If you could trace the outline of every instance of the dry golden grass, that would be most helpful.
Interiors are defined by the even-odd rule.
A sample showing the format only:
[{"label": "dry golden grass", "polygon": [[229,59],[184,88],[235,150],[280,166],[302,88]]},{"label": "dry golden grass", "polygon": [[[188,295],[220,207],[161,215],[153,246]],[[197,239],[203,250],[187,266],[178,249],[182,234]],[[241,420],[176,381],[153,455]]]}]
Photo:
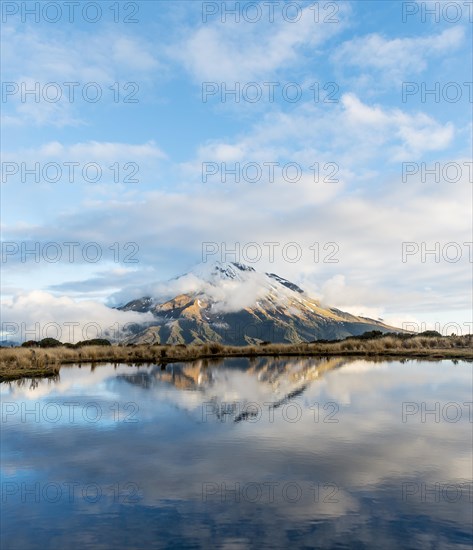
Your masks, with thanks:
[{"label": "dry golden grass", "polygon": [[0,348],[0,381],[25,377],[52,376],[58,374],[61,364],[86,362],[155,363],[164,363],[176,361],[186,361],[210,357],[296,356],[348,355],[355,356],[384,356],[407,357],[473,359],[473,336],[467,336],[433,337],[417,337],[403,338],[389,336],[373,339],[349,339],[339,342],[287,344],[271,344],[255,346],[226,346],[216,343],[200,345],[188,345],[86,346],[76,349],[63,347],[51,348]]}]

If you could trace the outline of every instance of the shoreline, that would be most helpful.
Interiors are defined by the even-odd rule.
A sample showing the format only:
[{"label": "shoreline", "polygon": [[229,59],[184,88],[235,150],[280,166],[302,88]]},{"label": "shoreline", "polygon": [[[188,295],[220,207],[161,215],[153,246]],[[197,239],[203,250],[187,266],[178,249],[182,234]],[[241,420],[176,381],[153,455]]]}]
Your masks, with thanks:
[{"label": "shoreline", "polygon": [[186,362],[204,359],[223,359],[235,357],[313,357],[334,356],[376,358],[440,360],[444,359],[473,360],[473,337],[470,335],[432,338],[416,337],[406,340],[389,336],[369,340],[353,339],[329,343],[274,344],[239,346],[225,346],[220,344],[186,345],[145,345],[127,346],[123,345],[103,346],[85,346],[74,350],[66,347],[46,348],[0,348],[0,383],[25,378],[51,377],[58,375],[62,365],[90,363],[94,364],[105,363],[144,364],[142,363],[166,364],[176,362]]}]

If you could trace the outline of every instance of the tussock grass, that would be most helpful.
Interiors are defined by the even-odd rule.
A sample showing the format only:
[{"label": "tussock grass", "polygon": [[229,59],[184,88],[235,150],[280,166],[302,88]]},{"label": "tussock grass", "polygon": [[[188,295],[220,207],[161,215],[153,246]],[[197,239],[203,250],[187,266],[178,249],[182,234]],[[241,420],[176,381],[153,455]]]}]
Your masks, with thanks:
[{"label": "tussock grass", "polygon": [[51,348],[0,348],[0,381],[16,379],[24,377],[51,376],[57,375],[62,364],[106,362],[137,363],[164,363],[216,357],[294,356],[328,356],[332,355],[412,357],[440,359],[445,358],[473,360],[473,335],[462,336],[428,337],[422,336],[402,337],[387,335],[382,337],[371,339],[350,338],[343,341],[290,344],[273,344],[241,346],[227,346],[217,343],[208,343],[196,345],[140,345],[86,346],[74,349],[63,346]]}]

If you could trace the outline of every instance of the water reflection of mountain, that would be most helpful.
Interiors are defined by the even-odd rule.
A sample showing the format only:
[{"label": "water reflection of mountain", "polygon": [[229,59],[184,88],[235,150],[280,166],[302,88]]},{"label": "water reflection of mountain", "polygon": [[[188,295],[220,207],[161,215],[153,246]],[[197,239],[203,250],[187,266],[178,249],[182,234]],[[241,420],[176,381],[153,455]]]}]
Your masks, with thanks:
[{"label": "water reflection of mountain", "polygon": [[[147,390],[158,390],[167,389],[189,392],[195,392],[207,403],[213,404],[216,416],[232,414],[235,422],[246,420],[257,414],[248,409],[241,412],[241,406],[246,403],[255,402],[261,404],[267,401],[271,403],[266,405],[269,409],[279,408],[290,400],[303,395],[307,388],[326,373],[347,364],[350,360],[345,358],[303,358],[297,359],[257,357],[259,358],[239,358],[211,360],[204,359],[189,363],[177,363],[153,366],[147,370],[128,374],[121,374],[118,378],[128,383]],[[232,409],[231,404],[238,402],[239,407]]]},{"label": "water reflection of mountain", "polygon": [[[402,422],[402,402],[426,404],[429,411],[453,402],[462,404],[471,401],[471,364],[392,361],[293,358],[230,359],[218,362],[177,363],[168,367],[116,365],[62,367],[59,380],[37,379],[33,390],[27,381],[2,387],[9,417],[2,425],[2,469],[4,481],[20,489],[2,505],[4,548],[66,548],[72,531],[77,534],[75,547],[91,549],[116,547],[149,548],[380,548],[388,550],[407,548],[471,549],[472,532],[471,513],[472,430],[466,404],[459,422],[437,421],[434,414],[423,420],[421,412]],[[233,413],[231,406],[236,401],[244,407],[249,401],[281,408],[272,416],[265,409],[257,422]],[[25,490],[61,487],[62,499],[53,504],[51,491],[37,502],[34,493],[21,493]],[[95,402],[104,414],[97,422],[85,420],[83,415]],[[335,423],[325,421],[329,412],[323,405],[334,402],[341,405]],[[81,491],[98,486],[103,493],[99,501],[90,502]],[[303,411],[296,423],[289,420],[296,407],[284,407],[282,399],[289,399]],[[120,412],[133,403],[138,422],[128,422]],[[129,500],[129,485],[139,488],[139,502]],[[214,402],[218,411],[231,410],[221,421],[214,413]],[[60,407],[63,413],[61,422],[49,421]],[[69,410],[75,410],[75,420],[70,423]],[[68,498],[76,482],[75,499]],[[243,532],[243,544],[233,544]],[[316,404],[320,406],[320,417],[315,418]],[[295,498],[294,487],[300,488],[300,497]],[[9,414],[16,403],[16,418]],[[51,516],[57,526],[51,531]]]}]

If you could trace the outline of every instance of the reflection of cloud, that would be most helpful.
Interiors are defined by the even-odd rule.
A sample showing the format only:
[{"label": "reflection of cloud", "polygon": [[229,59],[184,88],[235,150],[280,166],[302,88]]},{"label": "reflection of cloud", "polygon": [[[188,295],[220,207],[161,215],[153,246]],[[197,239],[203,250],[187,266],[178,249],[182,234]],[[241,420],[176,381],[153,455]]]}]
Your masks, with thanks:
[{"label": "reflection of cloud", "polygon": [[[345,537],[360,537],[366,542],[373,533],[360,534],[359,526],[373,517],[372,501],[377,503],[376,516],[382,527],[408,520],[409,514],[424,516],[423,525],[451,522],[452,529],[467,529],[471,511],[464,500],[456,503],[430,503],[402,500],[402,483],[412,481],[434,485],[438,482],[458,483],[471,476],[471,425],[464,419],[456,424],[428,422],[401,423],[401,401],[467,401],[471,399],[471,368],[467,363],[385,362],[379,364],[358,360],[340,369],[328,370],[308,386],[305,392],[293,400],[304,412],[298,422],[290,423],[276,412],[272,423],[266,414],[257,422],[201,422],[199,407],[212,396],[222,400],[275,399],[274,383],[279,381],[282,393],[291,386],[291,380],[310,366],[310,359],[288,361],[286,370],[281,368],[283,360],[263,359],[256,362],[241,359],[225,362],[219,367],[198,363],[168,365],[166,369],[119,367],[115,373],[112,366],[99,367],[92,373],[73,367],[61,370],[61,384],[40,382],[42,399],[61,395],[62,400],[72,399],[79,391],[83,397],[121,402],[133,401],[139,404],[139,422],[133,425],[116,423],[111,429],[97,431],[100,426],[90,425],[78,432],[66,427],[57,427],[47,441],[42,439],[43,427],[34,423],[5,427],[2,450],[9,452],[3,462],[5,468],[22,467],[23,459],[10,454],[26,446],[31,449],[27,464],[34,463],[36,474],[40,479],[68,480],[72,473],[81,484],[98,479],[104,484],[127,480],[138,484],[143,492],[139,505],[126,511],[133,517],[145,513],[161,514],[169,506],[178,509],[189,525],[195,525],[189,510],[211,516],[218,527],[234,522],[248,522],[248,528],[279,529],[288,523],[307,534],[312,521],[327,521],[333,530],[346,525]],[[281,496],[272,503],[234,502],[229,492],[226,503],[217,498],[202,503],[203,483],[223,484],[229,489],[255,483],[274,482],[282,484],[296,482],[304,489],[302,498],[294,504]],[[335,483],[338,502],[310,500],[309,487],[313,484]],[[339,423],[324,422],[327,412],[323,404],[338,401],[338,394],[346,398],[335,417]],[[138,373],[148,376],[141,385],[127,383],[125,379]],[[176,385],[183,374],[195,384],[182,389]],[[319,403],[320,420],[315,423],[313,407]],[[395,541],[388,532],[387,548],[396,548]],[[20,395],[12,384],[11,400]]]},{"label": "reflection of cloud", "polygon": [[92,388],[100,388],[100,395],[106,398],[116,394],[110,390],[104,382],[111,378],[123,374],[128,374],[131,369],[129,366],[123,365],[114,366],[101,364],[99,367],[92,367],[87,365],[83,365],[79,368],[65,365],[61,367],[60,376],[53,383],[48,379],[35,379],[35,384],[29,384],[27,379],[21,380],[14,383],[2,385],[0,395],[7,396],[11,399],[19,400],[17,399],[37,400],[42,398],[46,398],[50,399],[54,397],[63,396],[73,393],[76,395],[89,395]]}]

